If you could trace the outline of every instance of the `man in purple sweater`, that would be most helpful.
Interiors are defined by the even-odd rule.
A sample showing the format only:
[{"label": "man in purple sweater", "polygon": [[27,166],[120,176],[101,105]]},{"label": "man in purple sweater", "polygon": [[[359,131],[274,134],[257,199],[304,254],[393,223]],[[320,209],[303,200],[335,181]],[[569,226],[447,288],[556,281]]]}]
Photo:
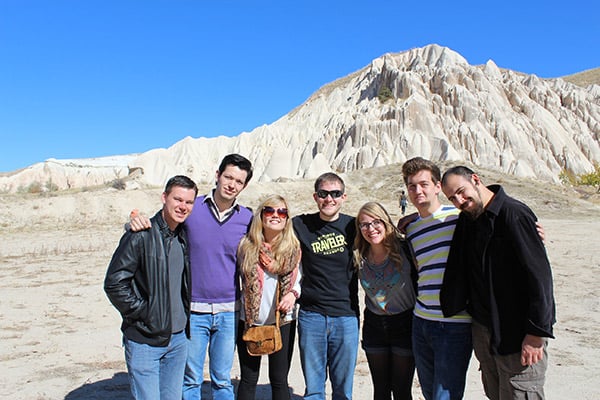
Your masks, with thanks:
[{"label": "man in purple sweater", "polygon": [[[196,199],[194,211],[186,221],[184,226],[188,235],[191,273],[191,293],[190,340],[188,348],[188,356],[183,386],[183,400],[201,399],[201,390],[204,362],[208,348],[212,396],[214,400],[234,400],[234,392],[230,377],[235,349],[240,294],[238,274],[236,268],[236,254],[238,243],[247,232],[252,216],[251,210],[238,204],[237,197],[247,185],[253,174],[251,162],[241,155],[231,154],[224,157],[216,173],[216,187],[209,193]],[[131,230],[145,229],[150,224],[144,217],[131,220]]]}]

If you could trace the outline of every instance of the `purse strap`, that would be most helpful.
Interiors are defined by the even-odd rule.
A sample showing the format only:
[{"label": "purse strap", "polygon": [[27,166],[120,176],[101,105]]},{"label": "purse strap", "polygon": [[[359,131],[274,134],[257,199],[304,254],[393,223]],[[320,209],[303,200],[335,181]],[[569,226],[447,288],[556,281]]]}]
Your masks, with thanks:
[{"label": "purse strap", "polygon": [[[278,280],[275,293],[276,297],[276,301],[275,305],[276,309],[275,317],[276,321],[276,327],[279,328],[280,326],[280,313],[278,308],[279,302],[279,295],[280,297],[279,288],[279,284],[280,286],[279,280]],[[250,327],[247,321],[244,321],[245,327],[244,332]]]},{"label": "purse strap", "polygon": [[279,282],[279,276],[278,278],[275,295],[276,293],[276,305],[275,303],[276,311],[275,315],[276,323],[276,327],[279,328],[280,324],[280,312],[278,308],[279,302],[279,295],[280,297],[279,287],[280,283]]}]

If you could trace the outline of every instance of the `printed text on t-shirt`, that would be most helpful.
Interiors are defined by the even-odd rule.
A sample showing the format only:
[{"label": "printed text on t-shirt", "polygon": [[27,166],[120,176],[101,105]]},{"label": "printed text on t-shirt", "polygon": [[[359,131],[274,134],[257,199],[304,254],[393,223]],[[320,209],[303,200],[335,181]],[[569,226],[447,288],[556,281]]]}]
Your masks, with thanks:
[{"label": "printed text on t-shirt", "polygon": [[332,232],[325,235],[319,237],[315,242],[311,243],[312,251],[317,254],[328,255],[337,253],[344,252],[346,243],[344,235],[337,233]]}]

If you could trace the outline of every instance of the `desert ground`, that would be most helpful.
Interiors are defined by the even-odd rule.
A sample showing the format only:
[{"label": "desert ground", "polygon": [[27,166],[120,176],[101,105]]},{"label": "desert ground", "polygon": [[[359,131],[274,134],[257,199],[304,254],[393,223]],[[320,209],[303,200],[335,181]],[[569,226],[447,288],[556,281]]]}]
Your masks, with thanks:
[{"label": "desert ground", "polygon": [[[119,328],[121,318],[105,297],[102,286],[107,265],[121,235],[130,211],[135,208],[152,215],[159,207],[161,188],[139,188],[119,191],[106,187],[48,193],[0,194],[0,367],[0,399],[130,399]],[[499,175],[487,170],[481,173],[485,183],[501,182],[509,194],[529,204],[545,227],[547,249],[553,268],[557,306],[556,339],[550,341],[546,390],[548,399],[596,400],[600,398],[600,382],[597,377],[600,357],[600,257],[598,250],[600,231],[600,202],[593,190],[584,193],[571,188]],[[365,201],[374,200],[382,202],[395,219],[399,218],[398,193],[403,188],[399,165],[343,174],[349,197],[343,210],[352,216]],[[282,194],[290,201],[292,214],[313,212],[312,180],[264,183],[252,182],[240,197],[240,203],[254,207],[262,196],[272,193]],[[372,387],[364,353],[359,349],[359,362],[355,371],[354,397],[359,400],[372,398]],[[476,362],[472,357],[465,399],[484,399]],[[304,390],[302,374],[296,351],[290,374],[290,385],[296,399],[300,399]],[[270,399],[267,371],[263,368],[256,399]],[[416,378],[413,388],[414,399],[423,399]],[[235,384],[240,375],[236,364],[232,373]],[[201,193],[211,188],[203,184]]]}]

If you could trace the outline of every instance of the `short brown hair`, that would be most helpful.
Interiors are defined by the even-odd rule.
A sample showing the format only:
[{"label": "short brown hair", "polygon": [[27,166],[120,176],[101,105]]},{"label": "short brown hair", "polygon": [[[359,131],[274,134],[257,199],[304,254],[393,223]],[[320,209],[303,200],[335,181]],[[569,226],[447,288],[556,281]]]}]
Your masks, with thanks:
[{"label": "short brown hair", "polygon": [[406,185],[408,186],[408,181],[409,177],[423,170],[427,170],[430,171],[433,183],[435,184],[441,180],[441,173],[439,168],[436,164],[429,160],[425,159],[421,157],[415,157],[403,163],[402,170],[403,178]]},{"label": "short brown hair", "polygon": [[336,182],[340,183],[342,192],[345,192],[345,184],[342,178],[338,175],[332,172],[328,172],[321,174],[316,180],[314,184],[314,189],[316,193],[320,188],[322,183],[327,182]]}]

